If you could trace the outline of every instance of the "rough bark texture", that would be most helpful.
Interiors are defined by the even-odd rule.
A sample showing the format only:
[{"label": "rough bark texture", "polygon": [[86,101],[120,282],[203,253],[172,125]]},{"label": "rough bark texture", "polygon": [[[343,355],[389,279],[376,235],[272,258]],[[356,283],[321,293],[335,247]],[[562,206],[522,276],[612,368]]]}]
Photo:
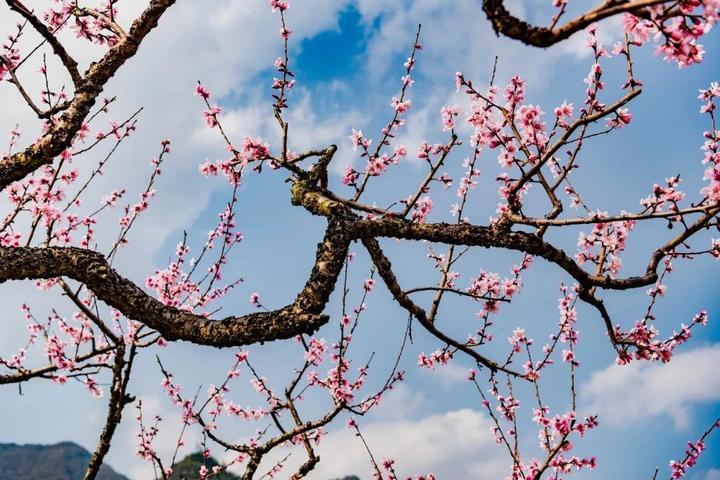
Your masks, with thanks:
[{"label": "rough bark texture", "polygon": [[532,46],[546,48],[565,40],[574,34],[584,29],[595,22],[626,12],[642,15],[644,10],[655,5],[673,3],[667,0],[608,0],[601,2],[599,6],[579,16],[556,28],[543,27],[532,25],[518,18],[509,12],[504,4],[505,0],[483,0],[483,10],[490,21],[496,34],[515,39]]},{"label": "rough bark texture", "polygon": [[117,426],[121,423],[123,408],[135,399],[127,394],[127,388],[133,361],[135,351],[134,347],[131,347],[130,359],[126,362],[124,357],[125,353],[125,345],[120,345],[115,353],[115,359],[113,369],[113,376],[106,420],[97,445],[88,464],[83,480],[95,480],[103,464],[103,461],[110,448],[112,439],[115,433]]},{"label": "rough bark texture", "polygon": [[200,344],[221,347],[235,346],[291,337],[301,333],[312,333],[328,320],[321,313],[330,294],[339,270],[334,271],[337,256],[344,258],[345,252],[338,252],[330,241],[319,244],[318,256],[320,260],[313,270],[305,288],[310,294],[300,295],[295,303],[271,312],[260,312],[238,317],[229,317],[222,320],[214,320],[166,306],[146,293],[134,283],[120,275],[111,268],[102,254],[84,249],[51,247],[47,248],[24,248],[0,247],[0,281],[67,277],[85,284],[101,300],[130,318],[139,321],[156,330],[169,340],[185,340]]},{"label": "rough bark texture", "polygon": [[543,240],[534,234],[518,231],[510,231],[498,229],[492,227],[467,224],[451,224],[439,223],[421,224],[393,218],[387,218],[377,221],[367,220],[360,222],[357,228],[364,236],[375,237],[387,237],[412,240],[424,240],[453,245],[462,245],[515,250],[537,256],[557,265],[563,269],[582,285],[595,286],[610,289],[628,289],[651,284],[658,278],[654,271],[649,271],[644,275],[621,279],[592,275],[584,270],[562,250]]}]

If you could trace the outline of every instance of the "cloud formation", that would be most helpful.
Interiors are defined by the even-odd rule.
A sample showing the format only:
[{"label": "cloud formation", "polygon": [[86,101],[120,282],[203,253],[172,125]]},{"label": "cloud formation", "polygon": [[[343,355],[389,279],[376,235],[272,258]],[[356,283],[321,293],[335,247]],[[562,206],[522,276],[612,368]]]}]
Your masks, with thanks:
[{"label": "cloud formation", "polygon": [[[478,480],[497,480],[507,473],[509,460],[506,455],[494,441],[491,432],[492,422],[484,413],[471,409],[460,409],[426,416],[412,416],[400,419],[364,422],[359,420],[362,434],[377,462],[385,458],[393,459],[398,478],[406,478],[412,475],[432,473],[439,478],[472,478]],[[341,428],[330,432],[322,441],[316,452],[322,460],[309,477],[318,479],[341,478],[347,475],[356,475],[362,478],[372,478],[374,470],[366,449],[361,441],[350,428]],[[288,474],[295,464],[299,465],[303,459],[303,451],[297,450],[288,462],[284,474]],[[276,458],[265,459],[263,465],[272,465]],[[283,451],[280,459],[288,453]]]},{"label": "cloud formation", "polygon": [[679,353],[666,365],[643,362],[635,362],[625,366],[614,365],[593,374],[588,382],[581,386],[581,394],[588,411],[597,412],[603,422],[613,425],[624,425],[661,415],[670,415],[677,429],[683,429],[689,426],[692,407],[698,404],[720,400],[720,370],[708,367],[720,364],[720,344],[713,345]]}]

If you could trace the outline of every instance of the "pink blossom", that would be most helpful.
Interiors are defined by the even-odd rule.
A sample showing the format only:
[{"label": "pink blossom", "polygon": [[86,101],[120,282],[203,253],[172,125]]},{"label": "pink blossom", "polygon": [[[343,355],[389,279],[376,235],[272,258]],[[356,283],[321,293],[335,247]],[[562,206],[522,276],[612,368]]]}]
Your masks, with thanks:
[{"label": "pink blossom", "polygon": [[218,126],[218,121],[217,117],[221,110],[220,106],[214,105],[207,110],[203,112],[205,119],[207,125],[212,128]]},{"label": "pink blossom", "polygon": [[289,6],[288,2],[283,1],[279,0],[269,0],[270,5],[271,7],[271,11],[275,12],[277,10],[281,11],[281,12],[286,10],[290,7]]},{"label": "pink blossom", "polygon": [[441,111],[443,127],[444,131],[452,130],[455,126],[455,120],[460,111],[459,106],[455,105],[450,106],[444,106]]},{"label": "pink blossom", "polygon": [[260,294],[256,292],[253,292],[250,296],[249,300],[250,304],[254,306],[259,308],[263,306],[261,305],[260,300]]},{"label": "pink blossom", "polygon": [[392,100],[391,105],[395,110],[399,114],[405,113],[410,108],[411,104],[411,100],[401,100],[393,96]]},{"label": "pink blossom", "polygon": [[413,211],[412,216],[413,221],[420,223],[425,223],[428,215],[433,207],[433,202],[430,197],[426,196],[420,199],[414,207]]},{"label": "pink blossom", "polygon": [[199,96],[205,100],[209,99],[211,95],[210,92],[201,84],[199,82],[195,89],[195,94]]}]

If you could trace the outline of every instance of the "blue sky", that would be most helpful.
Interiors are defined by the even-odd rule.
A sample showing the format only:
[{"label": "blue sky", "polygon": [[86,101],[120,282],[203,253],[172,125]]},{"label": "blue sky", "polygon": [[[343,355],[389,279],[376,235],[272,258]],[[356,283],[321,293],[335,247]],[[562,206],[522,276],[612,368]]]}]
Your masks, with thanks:
[{"label": "blue sky", "polygon": [[[549,50],[533,49],[493,35],[477,1],[296,0],[287,15],[294,33],[290,60],[299,84],[290,97],[291,148],[302,149],[338,143],[340,149],[331,182],[340,188],[338,172],[349,162],[360,164],[346,137],[357,127],[374,139],[391,114],[390,99],[399,89],[403,63],[418,23],[423,23],[423,51],[419,54],[408,124],[400,138],[413,154],[421,140],[433,142],[444,139],[439,112],[443,104],[460,102],[453,85],[456,69],[484,85],[495,57],[499,55],[498,84],[517,72],[528,79],[528,101],[550,112],[564,100],[581,103],[590,62],[580,36]],[[167,137],[174,141],[174,152],[158,185],[158,198],[117,264],[122,273],[142,282],[155,268],[164,267],[183,231],[201,243],[227,198],[228,189],[220,179],[205,179],[196,172],[198,163],[224,155],[220,139],[202,126],[201,106],[191,91],[198,78],[216,93],[225,112],[224,123],[236,140],[248,133],[276,141],[270,102],[271,64],[280,51],[276,21],[263,0],[223,1],[204,6],[180,1],[136,57],[108,88],[121,95],[117,115],[145,106],[138,134],[120,152],[110,180],[139,189],[158,140]],[[720,329],[716,324],[720,303],[716,296],[717,262],[705,260],[684,264],[678,261],[658,310],[658,326],[665,334],[703,308],[709,311],[711,324],[678,350],[678,357],[662,370],[654,365],[631,365],[622,371],[611,366],[615,358],[595,312],[580,305],[580,411],[599,410],[601,427],[579,442],[577,451],[598,454],[599,469],[577,478],[649,478],[655,468],[681,456],[686,444],[720,414]],[[654,57],[650,46],[634,51],[636,76],[645,82],[644,94],[630,105],[634,116],[630,128],[593,140],[585,150],[576,185],[593,207],[612,212],[636,208],[653,184],[680,172],[690,198],[702,186],[701,146],[707,122],[698,112],[697,90],[716,80],[720,65],[717,31],[705,38],[708,52],[703,64],[681,70]],[[433,471],[442,478],[502,478],[508,458],[488,437],[489,423],[470,384],[462,379],[471,362],[459,357],[445,371],[429,372],[414,367],[418,354],[441,346],[417,327],[413,343],[403,359],[408,381],[391,394],[375,416],[362,420],[381,455],[396,455],[401,473]],[[286,304],[304,283],[325,224],[290,203],[284,176],[269,172],[247,178],[240,193],[238,221],[246,239],[233,255],[228,277],[243,276],[245,282],[225,301],[220,315],[251,311],[246,298],[256,290],[269,308]],[[71,439],[91,449],[101,424],[104,402],[91,399],[81,388],[29,383],[20,396],[15,388],[0,389],[0,442],[45,443]],[[130,389],[164,417],[170,430],[175,413],[161,395],[153,353],[158,353],[188,391],[221,380],[234,353],[184,344],[145,354]],[[497,318],[498,351],[507,351],[503,339],[519,325],[535,338],[544,340],[557,323],[558,286],[569,278],[539,260],[526,276],[524,292]],[[396,353],[407,317],[380,284],[371,296],[356,341],[358,363],[375,351],[375,380],[381,382]],[[324,461],[312,478],[324,479],[343,474],[367,475],[370,467],[340,422],[321,451]],[[0,340],[3,351],[17,348],[22,332],[21,301],[35,301],[39,310],[57,305],[26,284],[12,284],[0,290],[7,331]],[[435,281],[424,246],[384,241],[402,285],[417,286]],[[424,175],[421,164],[409,160],[368,191],[378,204],[407,195]],[[134,414],[129,410],[108,458],[119,471],[139,478],[148,474],[147,466],[134,457]],[[489,152],[481,162],[482,178],[467,210],[471,220],[484,223],[496,207],[495,155]],[[298,362],[302,354],[293,342],[279,342],[249,349],[267,377],[281,382],[288,362]],[[662,223],[636,229],[625,257],[625,273],[640,271],[654,246],[671,234]],[[506,275],[520,256],[497,251],[472,252],[461,271],[466,282],[482,268]],[[642,292],[604,295],[615,320],[627,326],[642,315],[647,300]],[[468,332],[476,309],[471,303],[447,303],[441,320],[451,331]],[[720,437],[714,437],[690,478],[709,480],[720,478]],[[351,304],[356,303],[370,266],[361,246],[356,246],[357,258],[351,271]],[[548,378],[544,394],[558,412],[568,407],[566,377]],[[610,59],[607,64],[607,98],[612,100],[624,78],[623,61]],[[438,193],[431,220],[447,219],[454,192]],[[336,337],[340,305],[336,297],[327,309],[334,321],[319,333],[330,341]],[[515,2],[528,18],[548,18],[547,9],[532,10],[535,2]],[[573,251],[576,232],[548,237]],[[0,99],[22,118],[26,114],[4,88]],[[523,425],[527,452],[538,443],[530,422]],[[465,150],[449,160],[448,171],[458,178]],[[603,38],[617,36],[617,22],[601,26]],[[246,389],[235,400],[244,405],[258,400]],[[235,424],[226,430],[230,436],[247,433]],[[78,54],[89,60],[93,52],[79,49]],[[333,454],[332,446],[349,453],[345,456]],[[159,448],[171,448],[170,435]]]}]

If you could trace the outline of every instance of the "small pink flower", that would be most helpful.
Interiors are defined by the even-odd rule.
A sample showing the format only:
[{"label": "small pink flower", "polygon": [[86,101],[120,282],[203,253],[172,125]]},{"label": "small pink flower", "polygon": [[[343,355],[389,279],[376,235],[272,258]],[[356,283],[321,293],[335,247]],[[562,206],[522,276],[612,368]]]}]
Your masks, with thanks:
[{"label": "small pink flower", "polygon": [[254,306],[259,308],[263,306],[261,305],[260,300],[260,294],[256,292],[254,292],[250,295],[249,299],[249,303]]},{"label": "small pink flower", "polygon": [[195,93],[198,97],[199,96],[205,100],[209,99],[211,95],[210,92],[201,84],[199,82],[195,89]]}]

